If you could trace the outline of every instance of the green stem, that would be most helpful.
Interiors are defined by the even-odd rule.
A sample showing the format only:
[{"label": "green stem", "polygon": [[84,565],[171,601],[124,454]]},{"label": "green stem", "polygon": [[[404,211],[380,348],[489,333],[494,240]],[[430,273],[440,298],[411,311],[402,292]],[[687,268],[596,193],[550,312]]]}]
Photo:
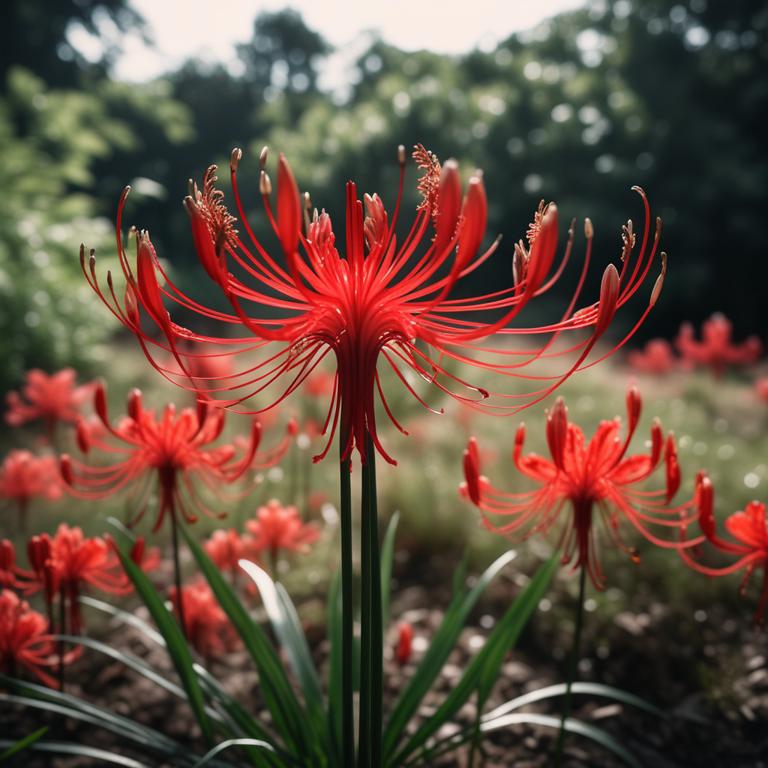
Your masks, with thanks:
[{"label": "green stem", "polygon": [[572,685],[576,677],[581,641],[583,622],[585,589],[586,585],[586,568],[582,566],[580,570],[578,603],[577,603],[574,635],[569,660],[567,681],[562,714],[555,755],[555,768],[561,767],[565,738],[565,723],[570,714]]},{"label": "green stem", "polygon": [[170,509],[170,513],[172,540],[172,550],[174,570],[174,581],[176,593],[176,605],[179,622],[184,637],[188,639],[187,634],[183,600],[180,560],[180,552],[178,532],[178,522],[175,505],[171,504]]},{"label": "green stem", "polygon": [[360,696],[360,746],[358,761],[359,768],[379,768],[381,764],[381,735],[383,669],[383,639],[381,593],[380,552],[378,537],[378,524],[376,482],[375,449],[369,434],[366,443],[366,459],[362,473],[363,496],[362,501],[361,550],[361,580],[362,584],[361,607],[361,673]]},{"label": "green stem", "polygon": [[[67,631],[66,624],[66,590],[64,586],[61,586],[59,592],[59,635],[65,635]],[[65,686],[65,662],[64,658],[65,650],[65,642],[59,639],[58,647],[59,659],[58,667],[59,689],[63,694]]]},{"label": "green stem", "polygon": [[353,658],[354,654],[353,601],[352,520],[351,483],[351,466],[349,458],[343,458],[349,432],[345,416],[342,412],[342,428],[340,432],[340,462],[339,466],[340,490],[341,564],[342,630],[341,666],[342,678],[342,705],[341,718],[343,766],[350,767],[354,765],[355,758]]}]

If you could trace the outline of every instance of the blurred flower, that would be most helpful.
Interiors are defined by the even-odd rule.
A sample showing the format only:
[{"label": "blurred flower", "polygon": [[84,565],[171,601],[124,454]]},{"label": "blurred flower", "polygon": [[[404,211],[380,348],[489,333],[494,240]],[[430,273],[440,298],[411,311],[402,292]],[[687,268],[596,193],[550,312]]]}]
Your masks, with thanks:
[{"label": "blurred flower", "polygon": [[208,556],[221,571],[228,571],[234,580],[240,569],[238,564],[240,559],[247,557],[250,553],[249,540],[241,536],[237,530],[232,528],[225,530],[216,530],[204,543],[204,548]]},{"label": "blurred flower", "polygon": [[14,503],[19,511],[19,527],[22,531],[26,524],[26,515],[30,502],[37,498],[52,501],[59,499],[63,493],[62,482],[57,459],[52,456],[36,456],[25,450],[13,450],[5,458],[0,468],[0,499],[5,499]]},{"label": "blurred flower", "polygon": [[710,576],[723,576],[742,570],[744,574],[739,593],[745,594],[748,583],[755,570],[762,569],[762,584],[754,620],[756,624],[763,624],[768,598],[768,528],[766,524],[766,504],[756,501],[750,502],[743,511],[737,511],[725,519],[725,529],[732,536],[730,540],[721,538],[718,534],[714,513],[714,489],[709,476],[702,474],[698,478],[695,498],[699,516],[699,525],[707,541],[721,552],[736,558],[731,564],[723,567],[711,567],[701,563],[699,549],[682,549],[681,554],[686,563],[696,570]]},{"label": "blurred flower", "polygon": [[715,313],[702,326],[701,342],[695,339],[693,327],[690,323],[683,324],[675,343],[686,364],[693,366],[709,367],[716,376],[721,376],[728,367],[749,365],[757,361],[762,353],[762,345],[758,337],[751,336],[741,343],[733,343],[732,338],[732,324],[722,313]]},{"label": "blurred flower", "polygon": [[[200,655],[210,660],[219,658],[238,646],[238,637],[227,616],[218,603],[208,584],[201,580],[182,587],[181,594],[182,612],[187,639]],[[179,601],[177,589],[171,588],[171,598],[175,612],[179,614]]]},{"label": "blurred flower", "polygon": [[755,392],[759,398],[768,403],[768,377],[761,377],[756,381],[754,386]]},{"label": "blurred flower", "polygon": [[280,551],[306,552],[311,544],[319,538],[320,533],[316,526],[310,523],[303,523],[296,508],[292,506],[285,507],[278,501],[273,499],[258,509],[256,518],[247,522],[246,527],[251,536],[251,551],[257,555],[268,553],[274,563]]},{"label": "blurred flower", "polygon": [[108,417],[105,390],[100,384],[95,391],[95,409],[108,433],[104,439],[94,438],[91,430],[78,429],[78,445],[86,453],[93,450],[116,457],[117,461],[107,466],[90,466],[65,455],[61,458],[62,474],[73,494],[81,498],[102,499],[127,487],[132,488],[137,509],[132,525],[140,520],[148,508],[156,480],[159,487],[159,507],[153,530],[159,530],[166,515],[181,514],[187,522],[195,523],[199,511],[220,519],[226,514],[208,510],[192,480],[197,478],[215,495],[222,499],[222,487],[239,479],[254,463],[261,438],[261,429],[259,423],[253,422],[250,440],[239,453],[233,445],[209,446],[221,436],[226,416],[221,409],[212,409],[202,404],[195,410],[186,407],[177,413],[174,405],[168,405],[161,414],[143,408],[140,391],[134,389],[128,397],[128,414],[113,427]]},{"label": "blurred flower", "polygon": [[7,422],[13,426],[18,426],[34,420],[42,420],[51,436],[59,422],[72,423],[76,421],[81,407],[92,391],[93,383],[80,386],[76,386],[76,373],[72,368],[66,368],[50,376],[37,368],[27,373],[26,382],[21,392],[11,391],[6,396],[8,410],[5,417]]},{"label": "blurred flower", "polygon": [[653,339],[647,342],[643,350],[633,350],[628,355],[629,365],[637,372],[649,374],[662,374],[667,373],[675,367],[676,361],[671,344],[663,339]]},{"label": "blurred flower", "polygon": [[13,592],[3,588],[0,592],[0,672],[15,677],[21,669],[28,671],[49,687],[56,687],[58,682],[45,670],[57,663],[54,653],[54,644],[50,634],[46,618],[38,612],[31,609],[28,603],[22,600]]},{"label": "blurred flower", "polygon": [[[465,480],[460,492],[482,510],[485,527],[497,533],[524,538],[537,533],[545,533],[562,518],[563,509],[567,510],[557,547],[563,551],[563,563],[574,563],[573,568],[585,568],[596,588],[603,588],[604,576],[596,551],[594,516],[601,518],[612,543],[639,563],[638,552],[625,544],[620,534],[620,524],[623,517],[649,541],[661,547],[678,549],[694,546],[702,539],[686,542],[659,538],[650,528],[655,527],[678,530],[696,519],[692,501],[673,507],[668,506],[681,485],[675,440],[670,432],[665,441],[658,418],[652,423],[649,453],[626,456],[641,414],[641,398],[634,386],[627,394],[628,427],[625,439],[620,437],[621,418],[601,422],[587,446],[581,428],[568,420],[567,409],[561,397],[547,415],[546,436],[552,460],[534,454],[522,455],[525,427],[521,424],[516,435],[513,458],[516,469],[538,485],[537,490],[507,494],[497,489],[481,474],[478,445],[473,438],[464,453]],[[665,467],[665,488],[658,491],[639,491],[632,487],[649,478],[663,463]],[[489,516],[512,517],[511,523],[495,525]]]},{"label": "blurred flower", "polygon": [[[185,200],[199,261],[233,307],[229,313],[203,306],[182,292],[164,271],[146,231],[136,234],[136,269],[130,265],[122,242],[122,216],[127,192],[121,197],[116,227],[120,262],[127,284],[124,302],[118,300],[112,286],[103,291],[96,276],[95,257],[80,256],[86,279],[114,314],[134,333],[153,366],[171,381],[238,410],[254,395],[262,399],[258,414],[278,406],[307,380],[330,352],[335,359],[335,374],[323,430],[329,439],[316,461],[326,456],[336,430],[341,429],[345,459],[355,450],[364,458],[368,436],[381,456],[394,463],[379,441],[375,416],[377,399],[391,422],[404,433],[385,397],[378,367],[381,362],[422,406],[432,410],[413,386],[419,380],[491,414],[510,414],[543,399],[582,365],[618,310],[638,292],[656,259],[660,228],[652,232],[649,205],[641,190],[645,219],[642,233],[636,233],[630,221],[622,231],[621,272],[610,264],[604,271],[599,301],[576,309],[591,259],[593,228],[585,221],[586,253],[574,294],[560,320],[542,327],[509,328],[527,304],[555,284],[572,255],[573,230],[560,263],[554,267],[558,236],[557,206],[541,204],[524,240],[514,245],[512,282],[483,296],[450,298],[458,283],[495,254],[497,242],[482,252],[488,207],[481,174],[473,174],[463,195],[458,164],[452,159],[443,164],[420,144],[413,155],[422,175],[416,186],[422,198],[409,234],[398,244],[396,233],[405,176],[406,152],[399,148],[400,184],[392,218],[377,194],[359,199],[355,183],[347,183],[344,256],[338,251],[330,217],[324,212],[311,215],[308,194],[302,204],[293,174],[282,154],[278,159],[276,212],[271,207],[272,182],[264,169],[268,152],[262,151],[260,187],[268,221],[278,238],[285,268],[256,239],[243,209],[236,178],[241,151],[233,150],[230,167],[235,204],[245,236],[242,240],[216,186],[216,167],[208,168],[201,188],[194,186]],[[220,347],[241,352],[245,365],[233,375],[209,381],[205,387],[189,370],[189,355],[214,354]],[[512,378],[534,380],[533,391],[494,395],[457,377],[451,368],[457,362]],[[165,308],[167,299],[210,320],[241,327],[242,337],[203,335],[177,325]],[[557,374],[535,378],[524,372],[529,363],[561,354],[574,358]],[[497,333],[543,340],[538,348],[484,345],[482,340]],[[552,346],[562,331],[591,329],[590,334],[559,352]],[[666,268],[662,253],[662,268],[643,314],[617,348],[632,335],[658,298]],[[162,332],[161,341],[145,333],[142,314]],[[170,352],[179,368],[169,368],[156,361]],[[258,363],[252,360],[257,350],[265,352]]]},{"label": "blurred flower", "polygon": [[409,661],[412,654],[413,628],[411,624],[407,622],[400,622],[398,626],[398,641],[395,653],[395,657],[400,665],[405,665]]},{"label": "blurred flower", "polygon": [[[68,609],[67,616],[68,628],[59,627],[59,632],[68,631],[76,635],[82,630],[82,623],[79,598],[84,587],[89,586],[111,594],[122,595],[132,591],[131,583],[125,575],[112,545],[107,539],[99,537],[86,538],[81,529],[61,523],[53,537],[46,534],[31,537],[28,546],[28,555],[34,580],[19,583],[27,594],[43,591],[53,624],[52,604],[56,598],[64,602]],[[141,563],[143,556],[143,542],[139,542],[132,556]]]}]

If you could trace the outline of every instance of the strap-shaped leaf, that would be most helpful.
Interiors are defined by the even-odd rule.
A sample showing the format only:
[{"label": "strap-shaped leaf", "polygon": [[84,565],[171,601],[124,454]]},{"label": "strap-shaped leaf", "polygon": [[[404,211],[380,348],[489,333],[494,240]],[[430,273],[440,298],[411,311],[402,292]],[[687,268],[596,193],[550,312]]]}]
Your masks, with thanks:
[{"label": "strap-shaped leaf", "polygon": [[324,731],[324,710],[322,693],[319,678],[295,608],[282,584],[273,582],[270,576],[255,563],[245,560],[240,560],[239,565],[252,580],[259,590],[265,610],[280,644],[287,654],[289,663],[301,687],[312,726],[321,738]]},{"label": "strap-shaped leaf", "polygon": [[155,643],[164,647],[166,642],[160,634],[141,619],[132,614],[117,608],[109,603],[87,596],[81,596],[79,599],[80,603],[113,617],[125,624],[133,627],[141,632],[146,638]]},{"label": "strap-shaped leaf", "polygon": [[458,593],[449,607],[422,661],[411,680],[399,699],[388,721],[383,740],[383,751],[385,763],[390,763],[407,724],[418,708],[424,696],[433,684],[454,647],[470,613],[479,598],[488,585],[499,572],[515,558],[515,553],[510,551],[497,558],[484,572],[470,591]]},{"label": "strap-shaped leaf", "polygon": [[236,739],[231,739],[220,743],[213,748],[194,764],[193,768],[201,768],[210,764],[212,760],[223,752],[234,747],[246,747],[260,750],[274,754],[274,749],[271,744],[261,740],[249,738],[240,738]]},{"label": "strap-shaped leaf", "polygon": [[298,757],[306,757],[315,752],[308,738],[309,734],[306,728],[307,718],[292,687],[274,647],[262,629],[253,621],[230,586],[199,544],[193,538],[183,526],[181,531],[193,555],[210,586],[218,602],[229,618],[242,640],[257,669],[263,698],[272,717],[276,730],[282,739],[288,752]]},{"label": "strap-shaped leaf", "polygon": [[123,567],[138,594],[145,604],[165,641],[168,652],[186,693],[188,702],[202,731],[205,741],[210,744],[215,743],[214,730],[205,708],[205,700],[194,671],[192,657],[181,629],[146,575],[119,546],[117,552]]},{"label": "strap-shaped leaf", "polygon": [[[38,742],[29,747],[33,751],[54,754],[61,754],[72,755],[90,758],[94,760],[121,766],[125,768],[151,768],[148,764],[108,751],[68,742]],[[12,742],[5,740],[0,740],[0,748],[8,747]]]},{"label": "strap-shaped leaf", "polygon": [[12,744],[0,754],[0,763],[6,762],[12,757],[22,752],[41,739],[49,730],[49,726],[43,726]]},{"label": "strap-shaped leaf", "polygon": [[461,679],[444,700],[435,714],[424,722],[392,761],[391,765],[400,765],[462,707],[474,690],[481,693],[480,701],[484,701],[491,686],[497,680],[500,667],[507,652],[514,644],[544,595],[559,564],[559,560],[555,555],[540,568],[525,588],[514,601],[494,628],[484,645],[466,669]]},{"label": "strap-shaped leaf", "polygon": [[381,551],[381,592],[382,596],[381,601],[382,626],[385,633],[390,619],[390,604],[391,584],[395,544],[396,532],[400,516],[399,512],[395,512],[390,519],[382,542]]},{"label": "strap-shaped leaf", "polygon": [[[666,714],[654,705],[626,691],[602,684],[585,682],[573,682],[571,690],[572,694],[582,694],[598,696],[614,700],[624,704],[638,708],[656,716],[664,718]],[[507,714],[526,705],[547,699],[565,695],[567,688],[567,684],[557,684],[535,690],[512,699],[496,708],[482,717],[483,722],[490,721]]]}]

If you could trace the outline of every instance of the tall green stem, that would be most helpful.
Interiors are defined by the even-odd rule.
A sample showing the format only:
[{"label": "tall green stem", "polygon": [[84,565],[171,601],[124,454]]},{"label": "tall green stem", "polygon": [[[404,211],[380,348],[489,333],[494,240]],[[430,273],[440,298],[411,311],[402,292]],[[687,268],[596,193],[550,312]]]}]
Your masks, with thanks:
[{"label": "tall green stem", "polygon": [[556,748],[555,759],[556,768],[561,767],[565,738],[565,723],[570,714],[572,685],[575,679],[580,651],[584,609],[584,601],[586,582],[586,568],[581,566],[580,573],[578,601],[576,609],[575,628],[568,666],[568,673],[560,727]]},{"label": "tall green stem", "polygon": [[361,599],[361,672],[360,697],[360,746],[358,758],[359,768],[378,768],[381,764],[381,739],[383,668],[383,642],[380,557],[378,534],[375,452],[372,440],[369,435],[366,442],[366,460],[362,470],[361,573],[362,590]]},{"label": "tall green stem", "polygon": [[351,483],[351,466],[349,458],[343,457],[349,433],[349,427],[342,412],[342,427],[340,431],[340,462],[339,466],[340,490],[341,564],[342,630],[341,664],[342,680],[342,702],[341,721],[343,766],[352,768],[355,760],[353,657],[354,653],[353,599],[352,520]]},{"label": "tall green stem", "polygon": [[[67,631],[66,622],[67,613],[66,610],[66,589],[63,584],[59,591],[59,635],[65,635]],[[59,655],[58,664],[59,689],[63,694],[65,686],[65,642],[59,639],[58,648]]]},{"label": "tall green stem", "polygon": [[187,633],[183,600],[180,560],[180,550],[178,532],[178,522],[175,504],[170,504],[170,513],[172,540],[172,550],[174,570],[174,581],[176,593],[176,605],[180,626],[186,639]]}]

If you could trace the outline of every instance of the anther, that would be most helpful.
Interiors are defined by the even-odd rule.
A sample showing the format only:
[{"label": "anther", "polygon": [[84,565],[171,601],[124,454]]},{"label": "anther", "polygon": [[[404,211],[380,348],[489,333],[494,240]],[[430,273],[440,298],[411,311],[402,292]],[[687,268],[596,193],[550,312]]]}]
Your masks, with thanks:
[{"label": "anther", "polygon": [[242,157],[242,150],[236,146],[232,151],[230,158],[230,168],[232,172],[235,172]]},{"label": "anther", "polygon": [[259,187],[260,193],[264,196],[269,196],[272,191],[272,186],[270,178],[266,171],[262,170],[260,174]]},{"label": "anther", "polygon": [[406,147],[402,144],[398,146],[397,153],[397,159],[398,163],[401,168],[405,166],[407,154],[406,156]]},{"label": "anther", "polygon": [[594,230],[593,225],[590,218],[585,218],[584,225],[584,230],[586,239],[592,239],[594,235]]},{"label": "anther", "polygon": [[259,158],[260,165],[263,171],[266,164],[268,157],[269,148],[265,145],[262,149],[260,153]]}]

